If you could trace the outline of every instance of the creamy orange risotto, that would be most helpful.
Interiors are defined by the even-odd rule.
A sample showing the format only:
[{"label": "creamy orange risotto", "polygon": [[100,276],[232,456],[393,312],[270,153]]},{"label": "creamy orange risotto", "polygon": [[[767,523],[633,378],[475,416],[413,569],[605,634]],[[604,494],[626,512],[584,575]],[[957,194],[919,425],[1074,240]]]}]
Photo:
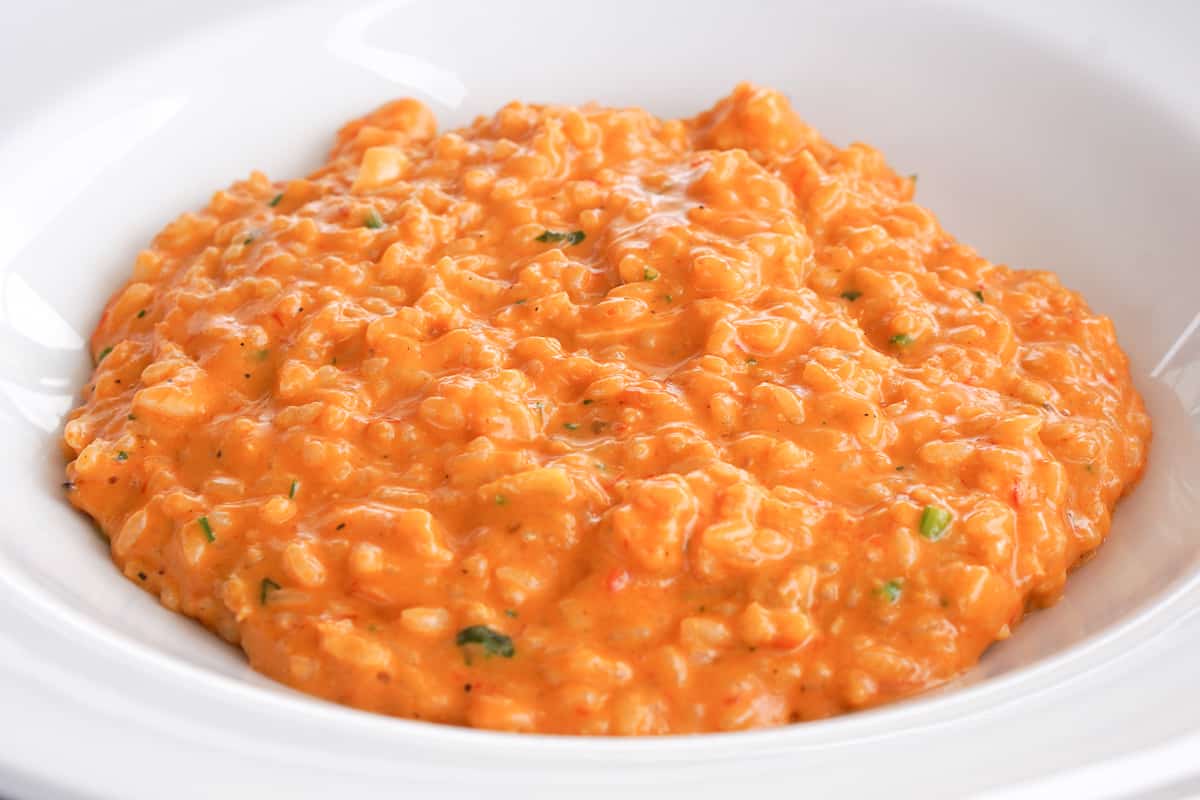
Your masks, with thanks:
[{"label": "creamy orange risotto", "polygon": [[866,144],[837,149],[800,120],[778,92],[746,85],[694,119],[663,121],[642,110],[512,104],[464,129],[438,135],[431,112],[414,100],[398,100],[342,128],[327,163],[306,179],[275,183],[256,173],[169,224],[137,259],[132,280],[110,300],[91,342],[97,367],[65,429],[69,501],[96,519],[126,577],[244,649],[253,667],[304,692],[384,714],[485,728],[581,734],[655,734],[743,729],[816,719],[905,697],[960,675],[1034,607],[1054,602],[1071,567],[1103,542],[1115,503],[1142,472],[1151,430],[1110,323],[1049,273],[996,267],[943,231],[932,214],[912,201],[915,185]]}]

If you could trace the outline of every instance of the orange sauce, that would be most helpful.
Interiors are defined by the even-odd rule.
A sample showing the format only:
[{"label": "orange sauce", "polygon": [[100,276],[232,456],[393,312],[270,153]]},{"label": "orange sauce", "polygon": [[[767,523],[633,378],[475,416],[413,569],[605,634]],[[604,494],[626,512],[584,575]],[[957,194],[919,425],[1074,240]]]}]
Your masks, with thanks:
[{"label": "orange sauce", "polygon": [[839,150],[801,121],[779,93],[746,85],[692,120],[661,120],[642,110],[512,104],[462,130],[438,134],[431,113],[415,100],[397,100],[342,128],[328,162],[306,179],[275,183],[256,173],[169,224],[137,259],[132,280],[110,300],[91,342],[98,365],[65,429],[70,501],[93,517],[111,541],[113,560],[133,582],[242,647],[255,668],[304,692],[386,714],[495,729],[590,734],[652,734],[743,729],[820,718],[910,695],[958,676],[1030,608],[1055,601],[1073,564],[1103,542],[1115,502],[1142,472],[1151,430],[1111,325],[1050,274],[993,265],[943,231],[932,214],[912,201],[915,185],[862,143]]}]

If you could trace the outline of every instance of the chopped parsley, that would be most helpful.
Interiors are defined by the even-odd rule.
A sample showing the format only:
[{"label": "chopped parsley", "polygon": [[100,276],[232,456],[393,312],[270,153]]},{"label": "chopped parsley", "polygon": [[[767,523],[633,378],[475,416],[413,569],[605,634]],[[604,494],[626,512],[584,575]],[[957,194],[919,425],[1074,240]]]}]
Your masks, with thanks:
[{"label": "chopped parsley", "polygon": [[362,225],[370,229],[378,229],[384,227],[384,221],[375,209],[371,209],[367,214]]},{"label": "chopped parsley", "polygon": [[582,230],[577,230],[569,232],[563,232],[546,230],[534,239],[543,243],[550,243],[565,242],[569,247],[580,243],[586,238],[586,234]]},{"label": "chopped parsley", "polygon": [[252,244],[255,239],[254,235],[250,235],[243,239],[242,244],[245,246]]},{"label": "chopped parsley", "polygon": [[144,317],[147,313],[147,309],[142,309],[137,313],[137,318],[140,319]]},{"label": "chopped parsley", "polygon": [[586,406],[595,403],[594,399],[590,398],[586,398],[582,400],[582,404]]},{"label": "chopped parsley", "polygon": [[266,605],[269,592],[274,590],[278,590],[282,588],[280,584],[269,578],[263,578],[260,587],[260,605]]},{"label": "chopped parsley", "polygon": [[518,615],[518,611],[511,609],[506,609],[504,613],[507,616],[511,618],[516,618]]},{"label": "chopped parsley", "polygon": [[918,173],[912,173],[908,175],[908,177],[914,184],[917,183],[918,179]]},{"label": "chopped parsley", "polygon": [[501,494],[497,494],[494,499],[496,506],[504,506],[508,504],[508,499],[505,495]]},{"label": "chopped parsley", "polygon": [[907,347],[914,343],[915,339],[907,333],[900,333],[892,336],[889,340],[890,343],[898,347]]},{"label": "chopped parsley", "polygon": [[275,207],[279,204],[285,194],[281,192],[273,197],[268,203],[270,207]]},{"label": "chopped parsley", "polygon": [[459,647],[474,644],[481,645],[487,656],[498,655],[510,659],[515,653],[515,648],[510,637],[483,625],[473,625],[459,631],[456,637],[456,643]]},{"label": "chopped parsley", "polygon": [[847,290],[849,291],[842,292],[840,296],[845,299],[851,302],[855,301],[862,295],[861,291],[855,290]]},{"label": "chopped parsley", "polygon": [[126,461],[128,458],[128,453],[123,450],[117,452],[116,460],[120,462]]},{"label": "chopped parsley", "polygon": [[978,289],[974,290],[973,289],[973,293],[980,302],[985,302],[985,298],[983,292]]},{"label": "chopped parsley", "polygon": [[216,539],[213,529],[207,517],[205,516],[198,517],[198,523],[206,538],[210,542],[214,542]]},{"label": "chopped parsley", "polygon": [[270,353],[269,349],[262,349],[255,352],[256,359],[260,361],[264,361],[268,358]]},{"label": "chopped parsley", "polygon": [[667,294],[663,296],[664,301],[669,304],[673,302],[673,297],[669,294]]},{"label": "chopped parsley", "polygon": [[876,593],[890,604],[896,604],[900,599],[902,592],[902,581],[898,579],[893,579],[884,583],[877,588]]},{"label": "chopped parsley", "polygon": [[96,360],[97,365],[104,360],[104,358],[112,352],[114,346],[107,346],[97,355]]},{"label": "chopped parsley", "polygon": [[288,495],[289,499],[291,499],[295,497],[299,484],[298,480],[293,480],[291,483]]},{"label": "chopped parsley", "polygon": [[568,422],[562,426],[566,429],[571,431],[578,430],[580,426],[578,423]]},{"label": "chopped parsley", "polygon": [[926,506],[922,513],[919,524],[919,529],[921,536],[931,541],[938,541],[944,536],[951,522],[952,518],[950,511],[936,506]]},{"label": "chopped parsley", "polygon": [[643,279],[647,281],[652,281],[656,280],[659,276],[658,272],[648,267],[643,270]]}]

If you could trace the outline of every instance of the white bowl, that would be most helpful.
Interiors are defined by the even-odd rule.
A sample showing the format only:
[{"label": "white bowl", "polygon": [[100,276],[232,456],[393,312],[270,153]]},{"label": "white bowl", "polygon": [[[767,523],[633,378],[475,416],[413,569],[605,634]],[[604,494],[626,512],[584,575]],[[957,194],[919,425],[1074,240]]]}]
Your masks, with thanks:
[{"label": "white bowl", "polygon": [[[1179,2],[1146,19],[1130,6],[934,5],[610,1],[591,4],[426,2],[279,4],[219,1],[175,9],[151,4],[10,9],[0,53],[0,309],[0,504],[0,793],[15,796],[150,797],[388,795],[589,796],[642,789],[697,798],[772,787],[813,797],[848,791],[929,798],[983,791],[1063,795],[1088,785],[1096,796],[1186,783],[1200,737],[1195,667],[1200,652],[1200,428],[1200,111],[1192,79],[1200,67],[1190,34],[1200,28],[1200,7]],[[838,143],[860,138],[879,147],[901,171],[920,173],[919,197],[951,231],[994,261],[1054,270],[1114,321],[1154,420],[1155,436],[1145,480],[1118,510],[1109,543],[1071,578],[1062,603],[1034,615],[956,686],[885,709],[770,731],[654,740],[606,740],[504,735],[373,716],[310,699],[255,675],[236,652],[120,577],[92,526],[62,500],[58,430],[89,368],[82,345],[107,295],[127,278],[135,252],[170,218],[256,167],[276,178],[300,176],[319,163],[339,123],[397,95],[418,95],[451,127],[513,99],[641,105],[663,115],[692,114],[744,79],[782,88],[805,118]]]}]

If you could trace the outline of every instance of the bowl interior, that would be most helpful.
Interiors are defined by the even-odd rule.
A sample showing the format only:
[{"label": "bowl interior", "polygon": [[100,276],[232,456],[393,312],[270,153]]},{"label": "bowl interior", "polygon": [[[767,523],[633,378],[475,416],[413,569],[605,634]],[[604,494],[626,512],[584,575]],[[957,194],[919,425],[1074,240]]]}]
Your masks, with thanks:
[{"label": "bowl interior", "polygon": [[[588,14],[549,1],[520,4],[384,3],[354,7],[318,4],[267,9],[143,52],[0,134],[0,435],[8,448],[0,469],[0,556],[27,591],[95,625],[197,665],[281,691],[249,670],[239,652],[159,605],[117,573],[98,534],[62,500],[61,420],[88,374],[84,344],[106,297],[128,277],[136,251],[178,212],[202,205],[211,192],[259,167],[275,178],[297,177],[317,165],[340,123],[393,97],[414,94],[431,104],[445,127],[459,125],[512,99],[642,105],[663,116],[695,114],[746,78],[787,91],[800,114],[839,144],[860,139],[879,147],[900,171],[919,173],[918,199],[937,213],[945,227],[994,261],[1056,271],[1098,310],[1113,317],[1155,423],[1155,438],[1146,477],[1117,513],[1110,540],[1071,580],[1060,604],[1027,620],[1012,639],[991,649],[966,684],[1010,672],[1064,651],[1152,604],[1200,566],[1200,539],[1193,535],[1200,512],[1200,275],[1193,267],[1200,240],[1194,220],[1200,171],[1196,133],[1099,69],[1062,58],[1016,30],[970,12],[929,5],[886,14],[882,5],[772,4],[732,15],[721,1],[652,4],[620,1]],[[262,42],[290,40],[286,69]]]}]

